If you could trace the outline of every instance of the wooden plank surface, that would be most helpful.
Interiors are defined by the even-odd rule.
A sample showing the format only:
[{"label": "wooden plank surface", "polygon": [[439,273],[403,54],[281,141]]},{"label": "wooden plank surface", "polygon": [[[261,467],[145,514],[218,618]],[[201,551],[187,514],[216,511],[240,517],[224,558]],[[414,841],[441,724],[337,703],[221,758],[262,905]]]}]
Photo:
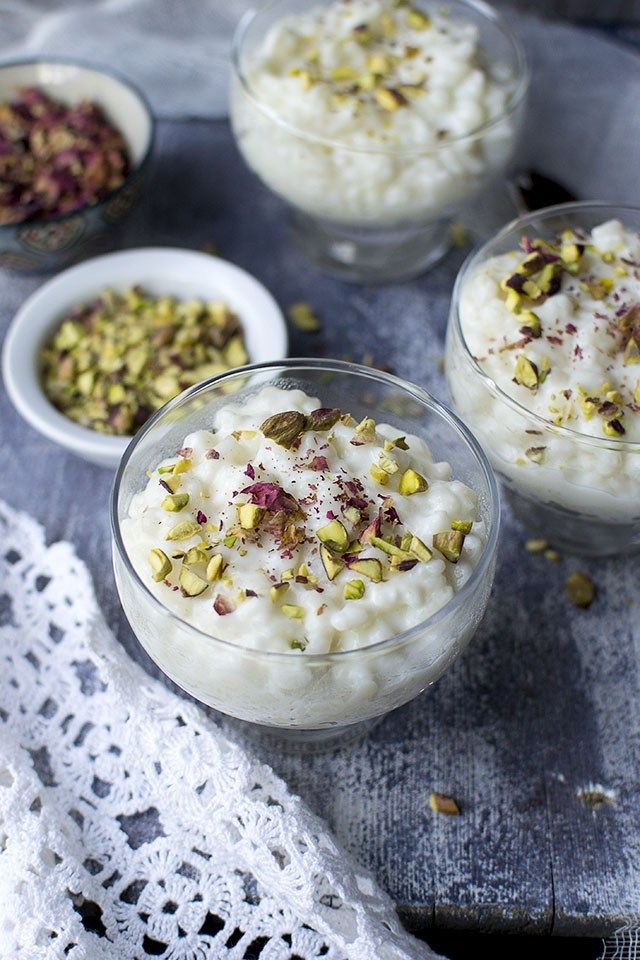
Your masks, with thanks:
[{"label": "wooden plank surface", "polygon": [[[598,602],[587,612],[573,610],[562,596],[563,577],[579,564],[566,558],[558,566],[526,554],[521,546],[526,533],[506,514],[494,595],[486,619],[466,654],[430,693],[385,719],[365,742],[337,754],[303,758],[268,755],[278,770],[331,824],[340,840],[373,870],[408,922],[417,927],[604,933],[626,920],[640,921],[640,846],[638,824],[638,645],[639,639],[638,558],[585,564],[599,584]],[[294,251],[287,239],[283,207],[245,172],[224,124],[161,123],[159,150],[146,200],[114,239],[114,245],[173,244],[195,247],[214,241],[224,255],[264,280],[283,306],[303,298],[316,306],[324,319],[323,332],[315,337],[293,332],[293,353],[373,358],[444,396],[444,386],[439,367],[450,286],[464,252],[456,251],[426,279],[367,290],[324,278]],[[70,538],[92,570],[105,615],[133,656],[156,673],[123,620],[113,585],[107,516],[110,474],[64,454],[21,422],[3,393],[0,397],[0,495],[46,524],[50,539]],[[3,326],[39,280],[1,277],[0,308]],[[429,810],[426,797],[432,788],[456,796],[463,812],[459,818],[438,817]],[[616,792],[614,800],[592,811],[577,794],[592,781]]]}]

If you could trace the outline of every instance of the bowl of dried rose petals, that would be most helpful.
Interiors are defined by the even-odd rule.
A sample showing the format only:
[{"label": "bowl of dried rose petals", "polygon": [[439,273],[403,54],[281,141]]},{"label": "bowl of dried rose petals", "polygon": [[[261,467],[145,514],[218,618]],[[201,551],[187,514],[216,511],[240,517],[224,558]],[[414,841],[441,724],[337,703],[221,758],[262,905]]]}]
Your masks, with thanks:
[{"label": "bowl of dried rose petals", "polygon": [[108,72],[66,60],[33,60],[0,65],[0,266],[29,273],[55,269],[95,251],[110,226],[118,222],[129,212],[139,192],[154,136],[154,120],[146,100],[128,81]]}]

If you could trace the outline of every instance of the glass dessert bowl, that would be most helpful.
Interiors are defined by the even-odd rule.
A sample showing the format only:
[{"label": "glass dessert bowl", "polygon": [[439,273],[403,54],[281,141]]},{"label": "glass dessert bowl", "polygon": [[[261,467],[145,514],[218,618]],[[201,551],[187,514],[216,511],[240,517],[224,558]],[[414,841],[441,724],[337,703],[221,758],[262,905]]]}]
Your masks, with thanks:
[{"label": "glass dessert bowl", "polygon": [[639,548],[640,539],[640,208],[575,202],[545,209],[515,220],[467,260],[459,273],[453,293],[446,349],[446,375],[454,407],[479,440],[511,497],[512,504],[530,530],[569,552],[606,556]]},{"label": "glass dessert bowl", "polygon": [[478,445],[462,424],[423,390],[384,373],[338,361],[291,360],[253,366],[206,381],[170,402],[139,431],[121,462],[112,493],[113,552],[116,581],[124,610],[140,642],[164,673],[197,699],[232,717],[278,731],[286,740],[331,743],[356,736],[382,715],[415,697],[433,683],[465,648],[483,616],[492,583],[499,526],[497,483]]},{"label": "glass dessert bowl", "polygon": [[448,247],[451,219],[494,178],[501,174],[512,156],[521,122],[529,76],[521,44],[495,10],[478,0],[454,0],[445,8],[435,3],[394,3],[389,0],[273,0],[241,21],[234,44],[230,116],[238,145],[249,167],[292,208],[294,228],[299,242],[309,257],[344,279],[382,281],[417,275],[438,260]]}]

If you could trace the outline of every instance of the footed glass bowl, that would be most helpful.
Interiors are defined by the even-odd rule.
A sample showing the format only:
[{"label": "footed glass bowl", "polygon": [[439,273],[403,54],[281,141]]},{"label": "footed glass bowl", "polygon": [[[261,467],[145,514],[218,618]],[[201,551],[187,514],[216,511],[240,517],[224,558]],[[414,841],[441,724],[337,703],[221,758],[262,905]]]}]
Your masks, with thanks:
[{"label": "footed glass bowl", "polygon": [[[316,95],[324,89],[322,82],[306,92],[298,83],[287,88],[288,79],[266,76],[266,85],[258,80],[255,65],[266,46],[273,51],[273,29],[285,18],[329,5],[336,0],[272,0],[243,18],[234,41],[230,112],[233,130],[244,160],[263,182],[290,205],[296,239],[306,255],[329,272],[348,280],[380,282],[416,276],[438,261],[450,245],[450,221],[495,178],[501,175],[512,157],[522,122],[529,75],[522,45],[499,14],[481,0],[453,0],[445,6],[452,19],[471,25],[478,33],[478,62],[504,97],[491,119],[483,120],[491,96],[482,93],[486,82],[477,69],[471,79],[473,90],[452,107],[447,94],[437,116],[442,129],[436,137],[421,129],[416,115],[404,117],[403,134],[388,135],[390,113],[375,119],[356,107],[352,116],[340,107],[328,109]],[[438,12],[439,4],[417,1],[413,5],[426,19]],[[439,69],[447,73],[460,65],[447,63]],[[323,58],[331,60],[337,52],[323,50]],[[429,74],[426,84],[439,82]],[[438,29],[430,30],[437,43]]]},{"label": "footed glass bowl", "polygon": [[[225,714],[279,734],[277,739],[325,746],[348,740],[367,730],[376,719],[413,698],[435,682],[465,649],[484,614],[493,580],[500,511],[496,480],[478,444],[458,419],[420,388],[373,369],[336,361],[292,360],[248,366],[202,383],[167,404],[138,433],[124,455],[114,483],[111,504],[114,570],[122,606],[140,643],[168,677],[201,702]],[[286,389],[302,389],[322,404],[351,411],[355,417],[369,416],[427,440],[435,461],[448,461],[453,475],[477,492],[479,518],[485,525],[486,539],[474,569],[459,591],[429,619],[379,643],[326,654],[307,654],[298,650],[274,652],[252,648],[239,636],[236,643],[202,632],[169,610],[136,572],[126,549],[121,529],[133,496],[146,484],[147,470],[180,448],[187,433],[210,427],[216,409],[261,390],[268,383]]]}]

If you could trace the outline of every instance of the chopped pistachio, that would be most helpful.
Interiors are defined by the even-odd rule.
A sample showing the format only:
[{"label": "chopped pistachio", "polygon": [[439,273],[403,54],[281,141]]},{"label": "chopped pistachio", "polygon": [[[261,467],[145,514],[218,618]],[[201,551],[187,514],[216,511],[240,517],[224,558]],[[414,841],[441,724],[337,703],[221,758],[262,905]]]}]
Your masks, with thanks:
[{"label": "chopped pistachio", "polygon": [[356,433],[361,434],[374,435],[376,426],[375,420],[366,417],[361,421],[359,422],[355,428]]},{"label": "chopped pistachio", "polygon": [[525,548],[528,553],[535,554],[543,553],[548,547],[548,542],[544,539],[541,538],[537,539],[530,539],[525,542]]},{"label": "chopped pistachio", "polygon": [[505,305],[508,310],[513,313],[517,313],[521,307],[523,298],[519,293],[512,289],[509,289],[505,301]]},{"label": "chopped pistachio", "polygon": [[187,550],[183,557],[183,563],[186,565],[194,565],[205,562],[207,559],[207,554],[203,548],[198,545]]},{"label": "chopped pistachio", "polygon": [[454,519],[451,523],[451,529],[456,531],[460,531],[466,535],[470,533],[473,526],[473,521]]},{"label": "chopped pistachio", "polygon": [[413,538],[413,535],[409,532],[405,532],[402,536],[400,544],[400,549],[404,551],[408,552]]},{"label": "chopped pistachio", "polygon": [[585,574],[577,570],[569,576],[565,583],[565,591],[570,601],[575,605],[581,608],[588,608],[594,600],[596,595],[596,589],[590,578]]},{"label": "chopped pistachio", "polygon": [[349,581],[344,585],[343,594],[345,600],[354,600],[361,599],[365,593],[365,586],[363,581],[359,579],[354,579]]},{"label": "chopped pistachio", "polygon": [[346,529],[342,523],[335,518],[315,532],[319,540],[328,547],[338,552],[345,552],[349,543],[349,537]]},{"label": "chopped pistachio", "polygon": [[304,608],[298,605],[284,604],[280,607],[280,611],[287,617],[291,619],[297,619],[299,620],[304,618]]},{"label": "chopped pistachio", "polygon": [[385,473],[391,475],[395,474],[399,468],[397,461],[383,453],[382,453],[379,458],[378,464]]},{"label": "chopped pistachio", "polygon": [[634,402],[638,404],[640,404],[640,380],[639,380],[636,385],[634,391]]},{"label": "chopped pistachio", "polygon": [[172,464],[158,466],[157,470],[159,474],[173,473],[176,465],[176,463],[170,463]]},{"label": "chopped pistachio", "polygon": [[528,310],[523,310],[518,315],[518,320],[521,324],[519,330],[522,333],[536,339],[540,337],[542,331],[540,318],[533,312]]},{"label": "chopped pistachio", "polygon": [[550,562],[556,563],[560,562],[561,558],[560,553],[556,550],[552,548],[548,548],[544,550],[544,558]]},{"label": "chopped pistachio", "polygon": [[404,436],[401,436],[394,439],[384,441],[384,452],[391,452],[395,448],[407,451],[410,448]]},{"label": "chopped pistachio", "polygon": [[439,533],[433,535],[433,546],[448,560],[453,563],[457,563],[460,558],[465,538],[464,532],[458,530],[452,530]]},{"label": "chopped pistachio", "polygon": [[265,514],[265,508],[251,503],[248,503],[238,506],[238,517],[241,529],[252,530],[257,528],[261,522]]},{"label": "chopped pistachio", "polygon": [[616,417],[606,422],[603,426],[603,431],[606,436],[614,438],[618,438],[624,435],[626,431],[619,418]]},{"label": "chopped pistachio", "polygon": [[460,816],[460,809],[454,798],[435,792],[430,792],[428,800],[430,809],[435,813],[453,816]]},{"label": "chopped pistachio", "polygon": [[415,8],[411,8],[407,13],[407,24],[412,30],[421,31],[426,29],[431,25],[431,21],[428,16],[421,11]]},{"label": "chopped pistachio", "polygon": [[282,572],[280,576],[282,581],[289,581],[294,579],[295,575],[293,568],[289,568]]},{"label": "chopped pistachio", "polygon": [[391,542],[380,537],[375,536],[370,539],[370,544],[388,555],[392,557],[397,557],[400,559],[411,559],[411,553],[402,549]]},{"label": "chopped pistachio", "polygon": [[221,554],[214,554],[208,561],[205,574],[206,580],[209,582],[214,582],[221,577],[225,567],[225,561]]},{"label": "chopped pistachio", "polygon": [[536,447],[532,446],[532,447],[527,448],[525,452],[528,459],[537,464],[543,464],[545,461],[547,448],[544,446]]},{"label": "chopped pistachio", "polygon": [[179,475],[188,472],[191,468],[193,464],[191,458],[182,458],[174,465],[173,472],[174,475]]},{"label": "chopped pistachio", "polygon": [[166,496],[163,500],[161,504],[162,509],[168,512],[179,512],[185,508],[189,501],[189,493],[174,493]]},{"label": "chopped pistachio", "polygon": [[196,521],[190,520],[183,520],[171,528],[166,535],[165,539],[175,541],[188,539],[200,533],[200,526]]},{"label": "chopped pistachio", "polygon": [[344,562],[330,551],[326,545],[322,544],[320,551],[320,556],[326,573],[329,580],[332,582],[344,567]]},{"label": "chopped pistachio", "polygon": [[375,90],[375,98],[379,106],[386,111],[393,112],[407,103],[406,99],[398,90],[382,87]]},{"label": "chopped pistachio", "polygon": [[341,411],[336,408],[319,408],[310,412],[306,419],[306,429],[319,432],[331,430],[341,417]]},{"label": "chopped pistachio", "polygon": [[380,582],[383,578],[383,574],[382,565],[378,559],[371,558],[369,559],[361,559],[351,562],[350,569],[361,574],[374,582]]},{"label": "chopped pistachio", "polygon": [[168,556],[159,548],[153,548],[148,555],[148,561],[151,568],[154,581],[159,582],[163,581],[171,572],[172,568],[172,563]]},{"label": "chopped pistachio", "polygon": [[367,61],[367,68],[370,73],[384,76],[390,72],[392,68],[392,64],[390,59],[387,55],[379,53],[371,54]]},{"label": "chopped pistachio", "polygon": [[230,534],[224,537],[223,542],[224,546],[230,549],[234,547],[237,539],[237,536],[233,534]]},{"label": "chopped pistachio", "polygon": [[630,337],[625,348],[623,361],[624,365],[631,365],[640,364],[640,344],[634,337]]},{"label": "chopped pistachio", "polygon": [[539,382],[538,367],[523,354],[520,354],[517,359],[515,367],[515,381],[520,384],[532,390],[537,388]]},{"label": "chopped pistachio", "polygon": [[354,68],[347,66],[337,66],[339,67],[332,68],[330,72],[330,79],[337,83],[356,81],[358,76],[357,72]]},{"label": "chopped pistachio", "polygon": [[176,493],[181,484],[181,480],[180,476],[167,475],[165,474],[160,480],[160,484],[171,493]]},{"label": "chopped pistachio", "polygon": [[372,464],[369,468],[369,473],[373,480],[381,485],[386,485],[388,482],[389,476],[381,467],[376,464]]},{"label": "chopped pistachio", "polygon": [[209,585],[208,581],[201,577],[188,567],[183,565],[180,570],[179,577],[179,582],[181,590],[183,596],[188,597],[194,597],[203,593]]},{"label": "chopped pistachio", "polygon": [[409,545],[409,552],[415,556],[420,562],[427,562],[431,559],[433,555],[432,551],[428,548],[424,542],[414,535],[411,538]]},{"label": "chopped pistachio", "polygon": [[351,523],[355,525],[359,523],[361,519],[361,514],[359,510],[354,507],[347,507],[343,512],[345,518]]},{"label": "chopped pistachio", "polygon": [[399,484],[399,490],[400,494],[407,496],[426,491],[428,488],[428,481],[420,474],[412,469],[407,469],[401,476]]},{"label": "chopped pistachio", "polygon": [[305,302],[299,302],[291,305],[288,309],[288,314],[293,324],[300,330],[304,332],[315,332],[319,331],[321,326],[317,317],[309,304]]},{"label": "chopped pistachio", "polygon": [[281,582],[276,584],[271,587],[269,592],[271,601],[275,603],[279,601],[289,589],[289,583]]},{"label": "chopped pistachio", "polygon": [[303,414],[297,411],[286,411],[274,415],[266,419],[260,426],[260,431],[269,439],[273,439],[278,445],[288,448],[300,437],[306,427],[306,420]]}]

